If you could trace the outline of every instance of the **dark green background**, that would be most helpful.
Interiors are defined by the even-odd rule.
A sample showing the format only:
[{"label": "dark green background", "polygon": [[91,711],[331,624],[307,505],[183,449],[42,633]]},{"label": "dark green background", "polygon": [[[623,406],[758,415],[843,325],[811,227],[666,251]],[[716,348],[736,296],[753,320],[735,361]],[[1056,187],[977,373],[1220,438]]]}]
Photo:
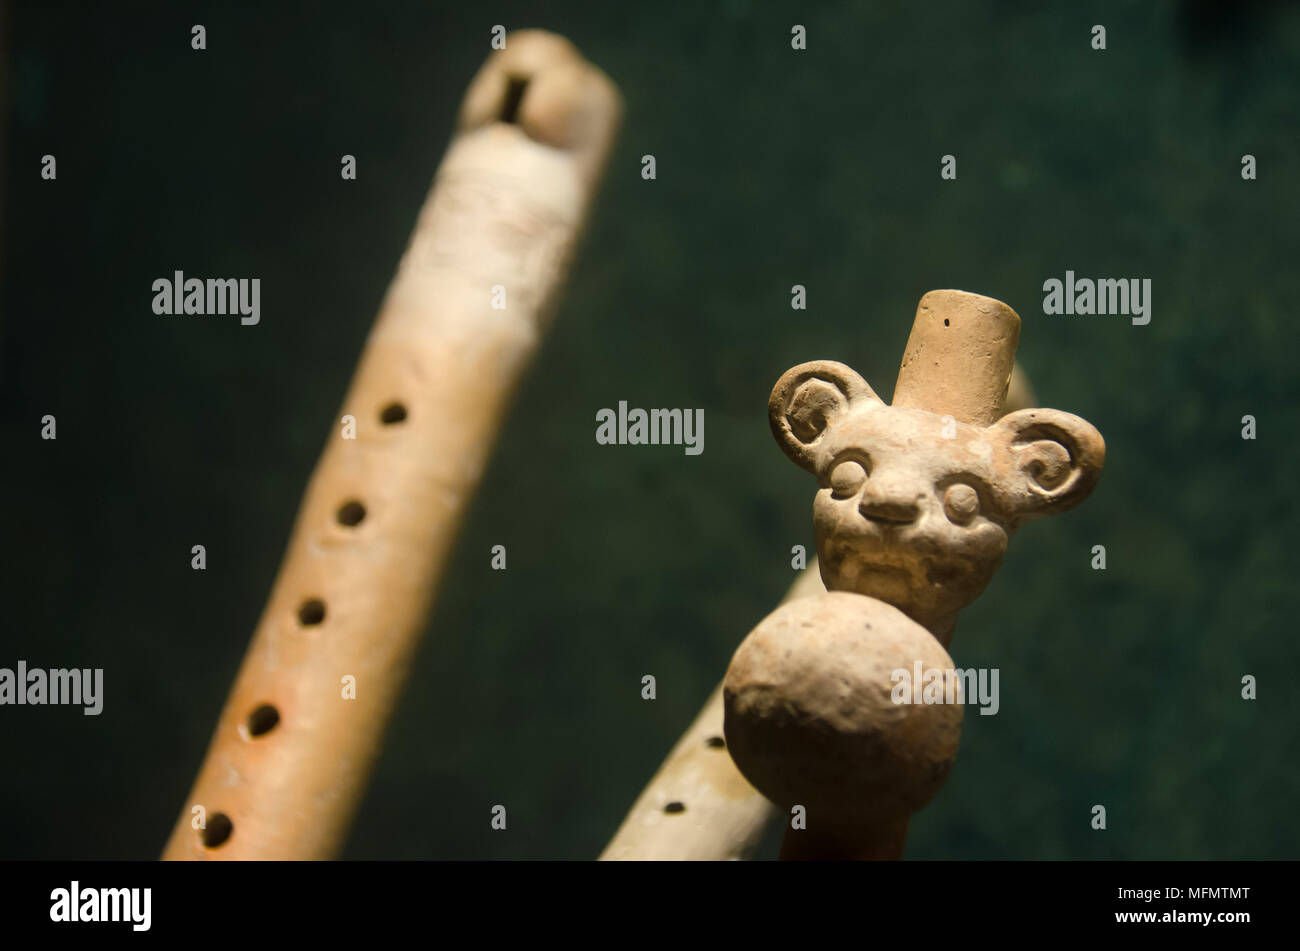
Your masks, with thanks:
[{"label": "dark green background", "polygon": [[[811,543],[812,480],[786,461],[767,431],[766,397],[781,371],[808,358],[842,359],[888,395],[918,298],[929,288],[959,287],[1007,300],[1024,318],[1020,356],[1044,404],[1085,416],[1107,437],[1107,469],[1095,495],[1074,513],[1024,529],[986,595],[964,614],[952,647],[957,665],[1001,669],[1001,713],[967,717],[958,765],[939,797],[912,822],[909,858],[1294,858],[1299,853],[1296,678],[1297,462],[1296,312],[1300,12],[1295,4],[1135,2],[1106,4],[970,3],[483,4],[21,5],[9,11],[5,120],[0,665],[105,667],[105,713],[90,719],[75,708],[0,707],[0,858],[155,857],[179,812],[280,560],[294,512],[494,23],[561,31],[622,87],[627,120],[560,315],[520,393],[473,507],[346,854],[358,858],[587,858],[596,855],[722,673],[734,648],[791,583],[790,546]],[[172,273],[262,278],[262,324],[154,317],[150,283]],[[595,411],[623,399],[633,406],[704,407],[706,451],[595,445]],[[1069,269],[1082,276],[1151,278],[1154,319],[1044,317],[1042,282]],[[489,830],[491,804],[508,804],[509,831]],[[358,156],[359,180],[339,179],[341,154]],[[808,51],[790,50],[790,24],[808,27]],[[958,181],[939,180],[942,154],[958,156]],[[509,570],[490,571],[489,548],[508,546]],[[57,155],[58,181],[39,180],[42,154]],[[190,24],[208,27],[208,51],[190,49]],[[1259,677],[1259,700],[1239,699],[1242,675]],[[808,286],[808,311],[789,308],[793,283]],[[1258,156],[1259,180],[1240,179],[1242,154]],[[38,438],[45,413],[58,416],[58,441]],[[189,569],[194,543],[207,545],[208,571]],[[1108,807],[1108,830],[1090,830],[1092,804]],[[658,700],[638,698],[644,673],[658,677]],[[1107,26],[1108,50],[1090,49],[1091,24]],[[1089,569],[1092,545],[1108,548],[1108,570]],[[642,154],[657,156],[658,180],[640,179]],[[1239,438],[1246,413],[1258,417],[1259,439]]]}]

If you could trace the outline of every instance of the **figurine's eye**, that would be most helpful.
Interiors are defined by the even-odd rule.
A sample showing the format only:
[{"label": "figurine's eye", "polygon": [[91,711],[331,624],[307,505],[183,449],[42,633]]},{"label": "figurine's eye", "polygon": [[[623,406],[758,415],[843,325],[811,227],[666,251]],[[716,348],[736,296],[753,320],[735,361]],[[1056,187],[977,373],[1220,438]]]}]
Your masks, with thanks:
[{"label": "figurine's eye", "polygon": [[844,498],[855,494],[865,481],[867,477],[867,471],[862,463],[853,459],[847,459],[834,465],[831,471],[829,479],[833,494],[837,497]]},{"label": "figurine's eye", "polygon": [[959,525],[966,525],[975,517],[979,508],[979,498],[977,492],[970,486],[964,483],[955,483],[947,488],[944,494],[943,502],[945,512],[950,520]]}]

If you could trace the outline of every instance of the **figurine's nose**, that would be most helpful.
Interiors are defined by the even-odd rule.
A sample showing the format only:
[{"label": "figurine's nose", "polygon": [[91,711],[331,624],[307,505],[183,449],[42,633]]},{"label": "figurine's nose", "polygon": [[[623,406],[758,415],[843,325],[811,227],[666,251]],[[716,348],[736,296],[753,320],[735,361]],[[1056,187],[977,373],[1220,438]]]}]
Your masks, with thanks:
[{"label": "figurine's nose", "polygon": [[903,525],[914,522],[920,514],[920,495],[900,483],[878,479],[870,481],[863,494],[859,508],[864,517],[878,523]]}]

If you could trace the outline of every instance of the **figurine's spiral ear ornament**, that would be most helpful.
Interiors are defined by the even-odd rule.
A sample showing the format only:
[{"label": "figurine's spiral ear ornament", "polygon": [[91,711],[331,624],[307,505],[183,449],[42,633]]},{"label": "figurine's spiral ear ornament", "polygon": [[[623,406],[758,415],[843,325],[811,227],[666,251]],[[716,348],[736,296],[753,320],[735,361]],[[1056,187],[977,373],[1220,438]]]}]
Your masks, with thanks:
[{"label": "figurine's spiral ear ornament", "polygon": [[996,488],[1005,511],[1019,521],[1067,511],[1086,499],[1099,480],[1105,461],[1105,442],[1099,431],[1091,424],[1078,416],[1058,410],[1034,408],[1008,414],[987,429],[989,439],[1003,455],[1002,474]]},{"label": "figurine's spiral ear ornament", "polygon": [[823,360],[803,363],[785,372],[776,384],[769,399],[769,421],[776,440],[788,457],[805,470],[815,473],[815,449],[817,442],[833,421],[864,402],[884,405],[868,383],[853,369],[841,363]]}]

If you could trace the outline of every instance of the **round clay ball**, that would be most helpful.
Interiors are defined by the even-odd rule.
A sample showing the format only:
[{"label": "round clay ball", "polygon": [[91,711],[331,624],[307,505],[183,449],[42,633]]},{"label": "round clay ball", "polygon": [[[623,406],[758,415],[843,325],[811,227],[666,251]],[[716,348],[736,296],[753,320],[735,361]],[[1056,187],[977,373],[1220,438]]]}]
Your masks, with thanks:
[{"label": "round clay ball", "polygon": [[[905,817],[925,805],[945,782],[958,748],[963,707],[950,656],[927,630],[887,603],[855,593],[833,592],[789,602],[780,607],[755,628],[736,651],[724,680],[725,740],[735,763],[752,785],[780,807],[806,806],[809,824],[821,818],[839,825],[870,825],[890,817]],[[894,698],[922,701],[925,671],[935,671],[931,695],[956,702],[896,702]],[[916,661],[921,662],[922,682],[915,683]],[[910,699],[900,689],[905,681],[912,687]],[[944,674],[954,685],[945,693]],[[906,679],[894,677],[896,671],[906,671]]]}]

